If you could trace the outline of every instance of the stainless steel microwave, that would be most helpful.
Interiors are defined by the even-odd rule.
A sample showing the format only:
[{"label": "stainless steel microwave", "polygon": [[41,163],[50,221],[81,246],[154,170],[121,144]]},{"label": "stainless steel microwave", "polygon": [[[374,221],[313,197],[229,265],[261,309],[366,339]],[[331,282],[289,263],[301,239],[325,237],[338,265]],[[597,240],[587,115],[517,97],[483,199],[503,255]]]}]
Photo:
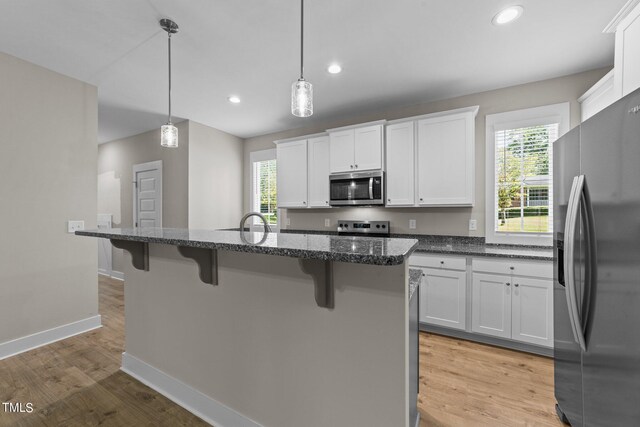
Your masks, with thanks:
[{"label": "stainless steel microwave", "polygon": [[332,174],[329,178],[330,184],[330,206],[336,206],[373,205],[384,205],[384,172],[378,170],[372,171]]}]

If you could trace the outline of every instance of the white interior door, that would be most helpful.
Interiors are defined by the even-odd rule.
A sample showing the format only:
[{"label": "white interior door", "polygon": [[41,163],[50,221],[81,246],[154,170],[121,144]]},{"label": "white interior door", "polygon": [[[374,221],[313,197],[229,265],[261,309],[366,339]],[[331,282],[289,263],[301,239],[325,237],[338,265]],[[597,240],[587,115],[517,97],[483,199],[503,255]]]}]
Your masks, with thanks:
[{"label": "white interior door", "polygon": [[[99,274],[110,276],[112,275],[112,245],[108,239],[98,239],[98,270]],[[112,227],[112,214],[98,214],[97,227],[100,230],[108,229]]]},{"label": "white interior door", "polygon": [[134,227],[139,228],[162,227],[162,162],[158,161],[133,166],[134,184]]}]

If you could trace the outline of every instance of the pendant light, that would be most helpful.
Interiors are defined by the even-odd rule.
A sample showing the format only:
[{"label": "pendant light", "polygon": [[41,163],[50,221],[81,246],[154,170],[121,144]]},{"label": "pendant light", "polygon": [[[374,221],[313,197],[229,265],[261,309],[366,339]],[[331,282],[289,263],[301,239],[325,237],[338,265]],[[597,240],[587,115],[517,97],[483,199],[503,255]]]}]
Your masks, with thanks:
[{"label": "pendant light", "polygon": [[304,41],[304,0],[301,0],[301,33],[300,56],[300,78],[292,84],[291,105],[291,111],[294,116],[301,117],[310,117],[313,113],[313,91],[312,84],[304,79],[303,73],[304,61],[303,63]]},{"label": "pendant light", "polygon": [[171,35],[177,33],[179,28],[175,22],[169,19],[160,19],[160,25],[163,30],[167,32],[168,36],[168,122],[164,125],[161,126],[161,146],[166,147],[174,148],[178,147],[178,130],[171,121]]}]

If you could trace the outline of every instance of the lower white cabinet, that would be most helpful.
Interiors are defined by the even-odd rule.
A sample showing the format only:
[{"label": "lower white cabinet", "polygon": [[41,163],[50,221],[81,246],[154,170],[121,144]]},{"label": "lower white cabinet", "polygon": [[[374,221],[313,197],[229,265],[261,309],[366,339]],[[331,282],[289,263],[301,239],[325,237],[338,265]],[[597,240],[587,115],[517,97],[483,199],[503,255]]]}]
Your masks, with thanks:
[{"label": "lower white cabinet", "polygon": [[511,338],[511,313],[512,309],[511,298],[511,285],[508,276],[503,276],[474,273],[472,287],[472,331],[503,338]]},{"label": "lower white cabinet", "polygon": [[423,275],[420,292],[420,321],[426,323],[457,329],[464,330],[466,325],[466,271],[459,271],[430,268],[422,268]]},{"label": "lower white cabinet", "polygon": [[[549,278],[537,278],[520,276],[513,274],[494,274],[474,272],[472,280],[472,325],[470,329],[474,332],[549,347],[553,347],[553,281]],[[496,268],[500,273],[503,269],[493,260],[496,264]],[[532,263],[532,270],[539,263]],[[519,261],[518,265],[527,264]],[[505,267],[509,262],[504,260]]]},{"label": "lower white cabinet", "polygon": [[516,340],[550,347],[553,346],[553,281],[519,277],[514,277],[512,300],[512,339]]}]

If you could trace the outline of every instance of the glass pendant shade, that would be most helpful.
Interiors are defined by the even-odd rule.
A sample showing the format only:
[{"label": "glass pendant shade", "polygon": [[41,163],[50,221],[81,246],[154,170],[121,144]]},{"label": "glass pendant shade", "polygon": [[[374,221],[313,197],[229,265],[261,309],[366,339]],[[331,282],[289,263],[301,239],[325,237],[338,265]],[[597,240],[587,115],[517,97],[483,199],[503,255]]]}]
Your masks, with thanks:
[{"label": "glass pendant shade", "polygon": [[161,146],[165,147],[174,148],[178,147],[178,129],[172,123],[168,123],[161,126]]},{"label": "glass pendant shade", "polygon": [[312,84],[302,79],[300,79],[292,84],[291,110],[293,115],[299,117],[310,117],[313,113],[313,89]]}]

